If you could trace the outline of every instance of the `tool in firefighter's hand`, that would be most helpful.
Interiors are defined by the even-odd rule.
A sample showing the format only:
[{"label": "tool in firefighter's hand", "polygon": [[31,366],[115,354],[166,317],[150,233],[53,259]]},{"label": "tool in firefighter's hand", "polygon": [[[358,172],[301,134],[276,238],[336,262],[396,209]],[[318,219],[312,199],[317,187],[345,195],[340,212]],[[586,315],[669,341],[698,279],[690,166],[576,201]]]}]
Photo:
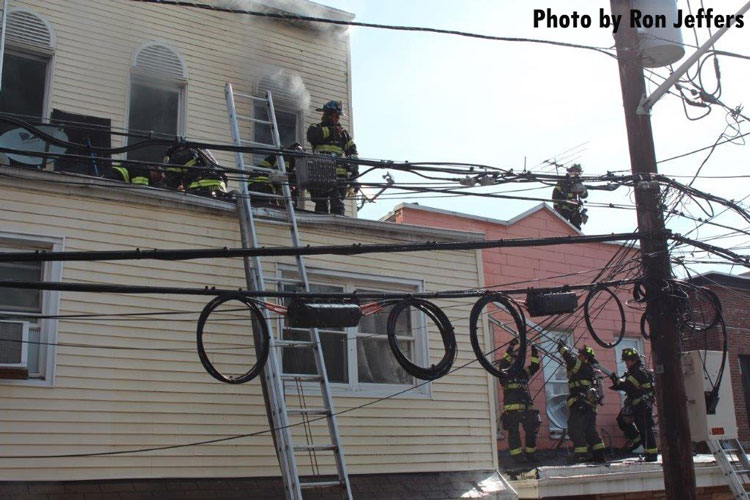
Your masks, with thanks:
[{"label": "tool in firefighter's hand", "polygon": [[581,220],[582,224],[586,224],[589,218],[587,214],[587,209],[582,209],[581,212]]},{"label": "tool in firefighter's hand", "polygon": [[587,193],[587,189],[583,184],[579,182],[580,183],[575,183],[571,188],[571,193],[578,195],[583,195]]},{"label": "tool in firefighter's hand", "polygon": [[612,372],[609,376],[610,378],[613,383],[617,383],[617,382],[619,378],[616,372]]}]

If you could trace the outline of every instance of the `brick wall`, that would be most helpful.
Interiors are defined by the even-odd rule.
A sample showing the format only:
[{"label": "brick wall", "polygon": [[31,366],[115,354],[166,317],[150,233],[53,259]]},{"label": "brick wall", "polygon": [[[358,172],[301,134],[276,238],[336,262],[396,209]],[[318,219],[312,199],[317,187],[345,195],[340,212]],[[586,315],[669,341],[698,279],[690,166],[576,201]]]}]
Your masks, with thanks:
[{"label": "brick wall", "polygon": [[[742,381],[742,375],[739,362],[739,355],[750,355],[750,314],[748,314],[748,306],[750,302],[750,291],[717,286],[709,286],[719,297],[723,307],[724,316],[728,331],[729,347],[728,358],[731,374],[732,386],[736,416],[739,433],[739,437],[742,442],[750,442],[750,426]],[[719,333],[717,330],[714,342],[718,344],[718,337]],[[715,347],[720,349],[720,344]]]}]

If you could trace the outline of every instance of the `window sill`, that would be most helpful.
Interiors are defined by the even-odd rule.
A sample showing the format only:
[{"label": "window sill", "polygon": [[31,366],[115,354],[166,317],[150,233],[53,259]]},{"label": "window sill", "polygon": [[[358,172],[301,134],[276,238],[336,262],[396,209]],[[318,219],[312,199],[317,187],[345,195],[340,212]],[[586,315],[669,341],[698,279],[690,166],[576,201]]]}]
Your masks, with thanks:
[{"label": "window sill", "polygon": [[0,380],[28,380],[28,369],[25,367],[4,367],[0,366]]},{"label": "window sill", "polygon": [[[341,397],[375,399],[381,398],[396,399],[432,399],[430,384],[407,391],[408,386],[391,386],[380,388],[368,388],[353,389],[348,386],[330,383],[332,397],[337,398]],[[306,396],[313,395],[320,395],[320,386],[316,383],[303,383],[302,386]],[[288,386],[285,391],[286,397],[293,397],[297,394],[295,386]]]}]

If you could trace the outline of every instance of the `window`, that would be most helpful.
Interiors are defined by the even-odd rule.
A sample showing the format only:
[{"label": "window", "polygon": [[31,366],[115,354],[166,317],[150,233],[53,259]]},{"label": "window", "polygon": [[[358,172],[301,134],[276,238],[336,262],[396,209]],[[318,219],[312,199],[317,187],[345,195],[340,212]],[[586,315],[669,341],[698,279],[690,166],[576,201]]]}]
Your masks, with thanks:
[{"label": "window", "polygon": [[[51,63],[54,52],[54,34],[49,23],[36,13],[25,9],[10,9],[7,19],[7,29],[5,35],[5,50],[3,56],[2,85],[0,89],[0,112],[17,114],[26,119],[39,120],[46,117],[49,92],[49,83],[51,79]],[[7,123],[0,123],[0,134],[18,127]]]},{"label": "window", "polygon": [[[389,391],[396,387],[410,386],[419,382],[402,369],[391,352],[387,337],[386,325],[390,307],[377,314],[362,318],[357,328],[319,329],[320,337],[329,380],[336,388],[351,391],[368,392]],[[390,284],[382,283],[375,285],[371,282],[364,284],[363,280],[353,279],[343,276],[327,276],[321,271],[310,278],[312,291],[324,293],[363,293],[393,291],[414,292],[420,290],[416,284],[408,285],[402,282]],[[420,315],[416,311],[406,310],[400,316],[397,324],[398,340],[402,351],[409,359],[424,366],[427,355],[426,336]],[[282,358],[282,366],[285,373],[311,374],[316,372],[312,353],[305,349],[285,348]],[[309,340],[308,330],[288,328],[282,325],[283,338],[289,340]],[[284,272],[281,276],[285,279],[296,279],[296,272]],[[284,290],[291,291],[299,288],[292,285],[283,285]],[[416,393],[425,393],[428,389],[426,385],[415,390]]]},{"label": "window", "polygon": [[[185,112],[185,93],[187,81],[187,73],[182,57],[172,48],[160,43],[149,43],[137,50],[134,56],[131,74],[128,114],[128,129],[132,131],[149,131],[169,138],[184,134]],[[164,146],[150,146],[128,152],[128,159],[134,160],[162,162],[165,151]],[[140,138],[129,138],[129,142],[141,142]]]},{"label": "window", "polygon": [[[308,106],[310,97],[300,76],[295,72],[283,69],[275,68],[270,70],[259,80],[254,94],[265,99],[268,91],[272,95],[281,145],[288,146],[296,142],[301,143],[299,129],[301,121],[299,116]],[[264,144],[273,145],[270,127],[263,124],[253,123],[253,141]],[[261,101],[253,105],[253,118],[267,121],[269,120],[266,104]],[[257,155],[254,159],[256,163],[264,158]]]},{"label": "window", "polygon": [[[643,346],[641,338],[630,338],[624,337],[616,347],[617,374],[621,376],[626,372],[627,368],[625,361],[621,360],[622,351],[626,348],[635,348],[641,354],[643,354]],[[620,392],[621,400],[624,401],[626,397],[625,392]]]},{"label": "window", "polygon": [[[27,366],[30,378],[51,384],[54,373],[54,345],[56,337],[56,321],[47,319],[40,319],[40,316],[55,315],[58,311],[58,292],[20,289],[0,287],[0,315],[5,314],[24,317],[7,318],[8,321],[21,321],[28,322],[27,356]],[[26,281],[60,281],[62,264],[53,262],[48,263],[0,263],[0,272],[7,279]],[[56,251],[62,250],[62,238],[36,237],[6,233],[0,233],[0,252],[9,252],[39,250]]]},{"label": "window", "polygon": [[[297,113],[284,111],[276,109],[275,112],[280,139],[282,146],[287,146],[299,141],[297,137],[298,119]],[[259,124],[255,124],[254,129],[254,142],[271,145],[273,145],[273,139],[271,136],[270,126]],[[255,104],[254,109],[255,119],[268,120],[268,114],[265,104]]]},{"label": "window", "polygon": [[[545,383],[547,414],[549,419],[551,431],[559,431],[567,427],[567,407],[565,403],[568,393],[568,385],[567,372],[565,364],[552,359],[548,356],[543,356],[543,372]],[[540,344],[545,351],[552,353],[557,353],[557,345],[558,339],[563,339],[569,346],[571,342],[571,334],[564,332],[546,332],[545,335],[546,340]]]}]

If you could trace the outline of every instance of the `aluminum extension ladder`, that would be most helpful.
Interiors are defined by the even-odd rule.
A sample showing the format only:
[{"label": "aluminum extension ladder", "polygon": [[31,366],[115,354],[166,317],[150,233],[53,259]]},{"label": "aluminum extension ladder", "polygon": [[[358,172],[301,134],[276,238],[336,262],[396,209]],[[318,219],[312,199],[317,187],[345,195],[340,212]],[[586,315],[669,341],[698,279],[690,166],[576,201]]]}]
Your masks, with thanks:
[{"label": "aluminum extension ladder", "polygon": [[[343,497],[351,499],[352,495],[321,345],[317,329],[310,329],[309,341],[285,340],[275,334],[269,311],[264,311],[269,328],[271,349],[263,373],[264,393],[270,422],[274,430],[274,443],[282,474],[286,499],[291,500],[302,499],[302,489],[340,488]],[[234,146],[273,147],[280,150],[281,146],[271,92],[266,92],[266,98],[234,92],[231,84],[227,83],[225,89],[227,108]],[[297,467],[297,453],[315,454],[319,452],[333,452],[337,471],[337,481],[302,481]],[[331,442],[322,444],[293,442],[290,424],[291,416],[306,418],[326,418]],[[285,382],[319,382],[324,408],[289,408],[285,397]],[[247,182],[241,181],[238,203],[243,248],[254,248],[259,247]],[[296,374],[282,373],[281,354],[284,348],[311,349],[315,360],[317,374]],[[282,196],[271,196],[283,202],[285,208],[293,246],[302,247],[289,183],[285,181],[282,185]],[[253,256],[251,265],[250,258],[245,258],[245,272],[249,290],[266,291],[266,281],[279,283],[278,279],[265,280],[261,259]],[[271,129],[272,145],[242,139],[239,121],[249,122],[254,126],[267,126]],[[251,108],[256,104],[266,105],[268,121],[238,114],[235,104],[235,98],[245,99]],[[310,290],[304,259],[297,255],[296,260],[299,279],[280,281],[299,285],[305,292]],[[237,151],[236,158],[238,170],[271,173],[269,169],[247,166],[242,153]],[[285,174],[286,170],[283,156],[277,155],[278,172]]]},{"label": "aluminum extension ladder", "polygon": [[725,477],[730,488],[736,500],[748,500],[750,497],[745,489],[744,485],[750,478],[750,462],[739,440],[735,439],[729,439],[727,440],[707,440],[707,445],[714,456]]}]

